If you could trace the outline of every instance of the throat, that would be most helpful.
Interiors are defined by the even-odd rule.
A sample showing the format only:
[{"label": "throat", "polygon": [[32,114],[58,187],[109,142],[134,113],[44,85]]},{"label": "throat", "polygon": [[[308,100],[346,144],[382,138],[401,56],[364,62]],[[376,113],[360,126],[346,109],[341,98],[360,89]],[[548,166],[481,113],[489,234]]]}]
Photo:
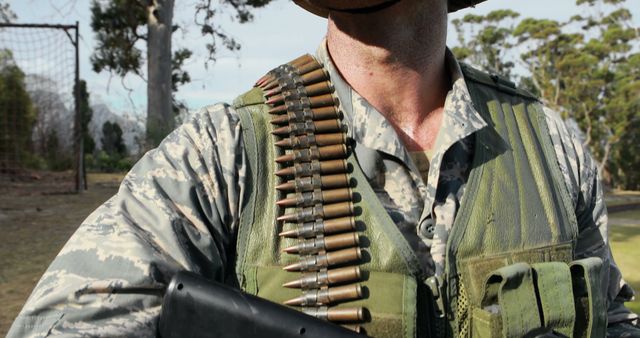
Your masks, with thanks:
[{"label": "throat", "polygon": [[441,127],[444,113],[444,108],[440,107],[435,110],[427,114],[425,118],[414,120],[399,119],[392,115],[386,117],[394,128],[399,137],[403,142],[408,151],[413,152],[425,152],[434,153],[438,136]]}]

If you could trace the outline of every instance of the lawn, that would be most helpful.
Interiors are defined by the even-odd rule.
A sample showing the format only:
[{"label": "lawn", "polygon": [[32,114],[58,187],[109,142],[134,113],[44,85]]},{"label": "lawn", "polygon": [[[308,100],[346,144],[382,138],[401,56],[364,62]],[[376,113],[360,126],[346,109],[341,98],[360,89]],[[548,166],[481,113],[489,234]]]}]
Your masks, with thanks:
[{"label": "lawn", "polygon": [[[637,292],[640,292],[640,210],[629,211],[612,214],[610,216],[610,242],[612,247],[614,258],[622,271],[625,279]],[[635,312],[640,314],[640,300],[636,296],[636,300],[626,304]]]},{"label": "lawn", "polygon": [[[90,190],[80,195],[69,193],[73,181],[69,174],[47,173],[39,173],[22,181],[0,181],[0,230],[3,234],[3,243],[0,247],[0,311],[0,337],[5,336],[10,324],[19,311],[34,285],[59,250],[80,223],[91,211],[116,192],[118,184],[123,175],[113,174],[89,174]],[[640,291],[640,270],[638,261],[640,257],[640,209],[615,213],[610,215],[610,238],[616,260],[626,279],[636,290]],[[607,196],[607,205],[636,204],[640,201],[640,193],[623,192]],[[635,312],[640,312],[640,302],[627,303]]]}]

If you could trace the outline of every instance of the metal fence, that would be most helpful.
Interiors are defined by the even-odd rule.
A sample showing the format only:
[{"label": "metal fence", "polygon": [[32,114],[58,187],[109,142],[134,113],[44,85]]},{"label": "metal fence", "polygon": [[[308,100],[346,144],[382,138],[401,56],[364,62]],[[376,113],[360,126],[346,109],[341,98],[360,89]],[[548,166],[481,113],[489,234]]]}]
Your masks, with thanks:
[{"label": "metal fence", "polygon": [[75,191],[86,189],[83,146],[79,106],[79,24],[74,25],[0,23],[0,172],[7,174],[19,173],[31,168],[44,167],[51,169],[64,169],[70,166],[75,172]]}]

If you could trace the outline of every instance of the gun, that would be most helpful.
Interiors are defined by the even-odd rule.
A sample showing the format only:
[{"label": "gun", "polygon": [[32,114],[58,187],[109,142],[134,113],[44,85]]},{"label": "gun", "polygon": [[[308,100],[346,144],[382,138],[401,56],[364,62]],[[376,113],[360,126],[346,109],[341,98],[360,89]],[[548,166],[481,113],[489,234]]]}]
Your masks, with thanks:
[{"label": "gun", "polygon": [[218,338],[239,337],[288,338],[313,337],[362,338],[363,336],[340,326],[305,314],[282,305],[246,293],[226,285],[208,280],[193,273],[184,271],[176,274],[170,283],[164,296],[159,324],[159,335],[164,338],[179,337],[214,337]]}]

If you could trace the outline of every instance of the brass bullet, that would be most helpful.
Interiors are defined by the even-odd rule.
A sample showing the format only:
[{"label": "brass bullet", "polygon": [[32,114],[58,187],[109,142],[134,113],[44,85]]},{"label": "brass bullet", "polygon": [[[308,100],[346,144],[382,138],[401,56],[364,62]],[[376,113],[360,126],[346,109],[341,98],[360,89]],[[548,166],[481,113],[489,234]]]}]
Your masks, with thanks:
[{"label": "brass bullet", "polygon": [[309,162],[315,160],[333,159],[346,157],[347,153],[347,146],[342,144],[319,147],[313,146],[309,148],[295,149],[289,153],[276,158],[276,163],[293,162]]},{"label": "brass bullet", "polygon": [[283,269],[287,271],[300,271],[304,272],[311,271],[317,271],[321,269],[340,264],[352,262],[359,260],[362,257],[361,248],[357,247],[353,247],[351,248],[328,252],[325,254],[320,255],[302,256],[299,262],[285,266]]},{"label": "brass bullet", "polygon": [[270,97],[281,93],[281,89],[278,85],[278,87],[269,90],[265,90],[264,95],[266,97]]},{"label": "brass bullet", "polygon": [[299,207],[309,206],[320,203],[326,204],[346,201],[350,200],[352,196],[352,192],[350,188],[339,188],[341,189],[323,190],[318,190],[301,193],[296,193],[294,196],[283,199],[276,202],[277,206],[290,207],[296,206]]},{"label": "brass bullet", "polygon": [[302,208],[293,213],[282,215],[277,218],[278,221],[291,222],[305,222],[320,218],[326,219],[327,218],[335,218],[353,215],[353,203],[350,201],[337,203],[324,205],[321,204],[311,207]]},{"label": "brass bullet", "polygon": [[278,116],[269,121],[273,124],[279,125],[284,124],[290,122],[298,123],[303,122],[306,120],[315,120],[334,119],[339,117],[339,113],[335,106],[327,106],[313,109],[305,109],[302,111],[290,111],[285,114]]},{"label": "brass bullet", "polygon": [[266,91],[271,90],[277,87],[278,87],[279,84],[277,79],[275,78],[272,79],[262,84],[260,87],[263,91]]},{"label": "brass bullet", "polygon": [[282,95],[277,95],[269,98],[265,103],[268,105],[273,105],[279,103],[284,102],[284,96]]},{"label": "brass bullet", "polygon": [[307,148],[313,145],[322,146],[333,145],[335,144],[346,143],[347,138],[345,133],[330,133],[328,134],[311,134],[295,136],[289,138],[285,138],[276,142],[275,141],[275,145],[286,149],[297,148]]},{"label": "brass bullet", "polygon": [[272,73],[270,72],[263,76],[257,81],[256,82],[254,86],[258,87],[274,78]]},{"label": "brass bullet", "polygon": [[347,329],[355,332],[360,334],[364,332],[361,326],[356,324],[342,324],[341,326]]},{"label": "brass bullet", "polygon": [[293,238],[309,238],[323,234],[331,234],[349,231],[354,231],[356,228],[355,218],[351,217],[344,217],[325,220],[317,220],[310,222],[302,223],[297,226],[296,229],[281,232],[279,235],[282,237]]},{"label": "brass bullet", "polygon": [[291,176],[295,176],[300,177],[318,174],[328,175],[327,174],[345,173],[348,169],[348,165],[345,159],[336,159],[338,160],[316,161],[296,163],[292,166],[286,167],[279,170],[275,173],[278,177]]},{"label": "brass bullet", "polygon": [[326,81],[323,81],[307,86],[304,87],[304,91],[307,96],[312,97],[331,93],[335,90],[334,89],[330,82]]},{"label": "brass bullet", "polygon": [[301,254],[299,255],[315,254],[321,251],[328,251],[350,247],[357,245],[359,242],[359,235],[354,232],[345,233],[336,235],[310,239],[302,241],[296,245],[283,249],[284,252],[291,254]]},{"label": "brass bullet", "polygon": [[299,288],[304,289],[319,288],[323,286],[327,286],[349,282],[359,281],[361,278],[361,274],[360,267],[356,265],[357,266],[351,266],[335,269],[324,269],[318,272],[306,273],[300,278],[283,284],[283,287],[292,288]]},{"label": "brass bullet", "polygon": [[337,119],[331,119],[327,120],[313,121],[308,120],[304,122],[294,123],[275,129],[272,134],[280,136],[284,136],[290,134],[298,135],[312,133],[332,133],[341,132],[343,128],[342,127],[341,122]]},{"label": "brass bullet", "polygon": [[[304,84],[308,84],[317,83],[315,82],[326,80],[328,77],[325,70],[321,68],[320,68],[313,71],[307,73],[300,76]],[[327,82],[328,84],[328,81],[324,81]]]},{"label": "brass bullet", "polygon": [[329,308],[325,306],[320,307],[308,307],[302,308],[303,312],[309,315],[334,322],[359,322],[364,321],[364,308],[360,307],[354,308]]},{"label": "brass bullet", "polygon": [[291,299],[284,302],[284,305],[295,306],[330,305],[339,302],[359,299],[362,298],[362,287],[358,284],[352,284],[343,286],[327,288],[315,289],[304,291],[302,296]]},{"label": "brass bullet", "polygon": [[336,97],[335,97],[331,94],[327,94],[323,95],[311,97],[310,98],[310,103],[312,108],[327,106],[337,105],[338,101]]},{"label": "brass bullet", "polygon": [[277,190],[288,192],[300,192],[311,191],[315,189],[333,189],[349,187],[349,180],[347,174],[336,174],[332,175],[318,175],[307,177],[303,177],[288,181],[277,186],[276,187]]},{"label": "brass bullet", "polygon": [[313,71],[322,67],[318,62],[310,62],[296,67],[298,73],[302,75]]},{"label": "brass bullet", "polygon": [[296,67],[312,62],[317,62],[315,59],[315,58],[308,54],[305,54],[287,63],[290,65],[294,67]]},{"label": "brass bullet", "polygon": [[276,105],[267,112],[270,114],[280,114],[286,112],[287,110],[286,106],[283,104],[279,104],[281,105]]},{"label": "brass bullet", "polygon": [[305,108],[316,108],[328,106],[333,106],[338,105],[338,99],[331,94],[325,94],[320,96],[308,97],[304,97],[299,100],[295,100],[287,102],[275,104],[267,113],[274,114],[282,114],[288,111],[294,111],[301,110]]}]

